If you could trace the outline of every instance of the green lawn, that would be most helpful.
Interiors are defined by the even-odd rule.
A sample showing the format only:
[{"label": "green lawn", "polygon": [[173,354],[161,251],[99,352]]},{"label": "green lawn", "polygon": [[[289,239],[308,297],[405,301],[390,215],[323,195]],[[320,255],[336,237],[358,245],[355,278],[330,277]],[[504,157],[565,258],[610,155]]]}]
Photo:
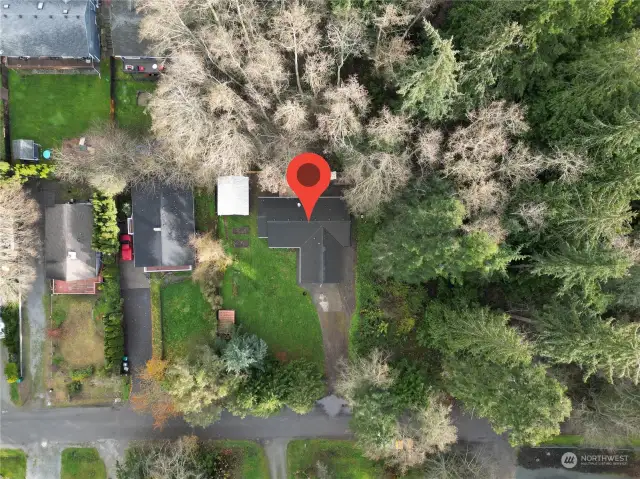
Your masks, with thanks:
[{"label": "green lawn", "polygon": [[0,477],[8,479],[25,479],[26,475],[26,455],[22,450],[14,449],[0,449]]},{"label": "green lawn", "polygon": [[318,461],[328,468],[329,477],[339,477],[343,479],[378,479],[386,476],[381,466],[362,456],[353,442],[337,440],[294,440],[289,443],[287,451],[287,460],[290,479],[315,478],[323,477],[318,474]]},{"label": "green lawn", "polygon": [[252,441],[219,440],[214,442],[214,447],[216,450],[231,449],[242,456],[241,474],[237,477],[244,479],[263,479],[269,477],[269,472],[268,465],[264,451],[260,445]]},{"label": "green lawn", "polygon": [[106,468],[98,452],[95,448],[68,448],[62,451],[61,479],[106,479]]},{"label": "green lawn", "polygon": [[[543,442],[542,446],[548,445],[559,446],[595,446],[591,444],[585,444],[584,438],[580,435],[558,435]],[[613,442],[620,447],[627,447],[629,446],[640,447],[640,437],[636,438],[632,438],[626,439],[622,438]]]},{"label": "green lawn", "polygon": [[212,231],[215,233],[217,226],[216,203],[216,199],[215,194],[209,193],[204,189],[198,187],[194,192],[194,202],[195,224],[195,228],[197,232],[207,232]]},{"label": "green lawn", "polygon": [[152,357],[155,359],[162,359],[163,355],[163,340],[161,304],[161,299],[162,277],[160,274],[152,274],[150,280],[150,302],[152,331]]},{"label": "green lawn", "polygon": [[151,118],[143,106],[138,106],[137,101],[137,94],[142,91],[147,92],[153,92],[156,88],[156,82],[152,80],[142,80],[133,75],[122,72],[122,60],[116,60],[115,106],[116,120],[119,127],[127,129],[139,134],[144,134],[151,128]]},{"label": "green lawn", "polygon": [[23,138],[34,140],[46,149],[60,144],[61,139],[81,136],[94,121],[108,121],[110,106],[108,62],[101,62],[102,78],[96,75],[38,74],[29,74],[9,69],[9,78],[11,129],[12,138],[17,139]]},{"label": "green lawn", "polygon": [[186,278],[185,280],[163,286],[161,292],[161,309],[165,357],[170,358],[186,354],[192,344],[203,338],[211,338],[216,329],[216,318],[209,304],[202,295],[199,285]]},{"label": "green lawn", "polygon": [[[317,363],[318,367],[324,370],[324,358],[321,331],[316,311],[309,295],[303,295],[307,292],[296,284],[296,255],[295,250],[269,249],[266,240],[257,238],[257,225],[255,211],[250,217],[234,216],[220,218],[219,223],[218,235],[223,241],[228,252],[234,256],[234,264],[227,269],[223,282],[222,293],[224,301],[223,308],[236,310],[236,323],[250,333],[254,333],[266,341],[272,354],[285,352],[289,358],[305,357]],[[233,239],[249,239],[250,248],[233,248]],[[250,226],[250,235],[233,235],[232,228]]]}]

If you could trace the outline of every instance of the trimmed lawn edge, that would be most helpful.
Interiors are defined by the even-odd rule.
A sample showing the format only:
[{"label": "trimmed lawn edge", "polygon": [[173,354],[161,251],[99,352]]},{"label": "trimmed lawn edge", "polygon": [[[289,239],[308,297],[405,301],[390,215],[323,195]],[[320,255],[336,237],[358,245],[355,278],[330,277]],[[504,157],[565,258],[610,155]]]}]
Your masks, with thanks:
[{"label": "trimmed lawn edge", "polygon": [[152,326],[151,330],[152,338],[152,358],[157,359],[163,359],[163,335],[161,301],[161,294],[162,278],[156,275],[152,274],[150,280],[150,292],[151,314],[151,320]]},{"label": "trimmed lawn edge", "polygon": [[61,479],[106,479],[107,476],[105,464],[96,448],[71,447],[63,450],[61,456],[61,466],[60,475]]},{"label": "trimmed lawn edge", "polygon": [[[588,447],[607,447],[611,445],[598,446],[598,445],[586,443],[584,437],[580,435],[558,435],[547,440],[540,444],[540,446],[570,446],[577,447],[581,446]],[[630,438],[625,438],[614,440],[613,442],[616,447],[627,447],[631,446],[636,447],[640,447],[640,437],[634,437]]]},{"label": "trimmed lawn edge", "polygon": [[0,474],[8,479],[25,479],[26,475],[27,459],[26,453],[20,449],[0,449]]}]

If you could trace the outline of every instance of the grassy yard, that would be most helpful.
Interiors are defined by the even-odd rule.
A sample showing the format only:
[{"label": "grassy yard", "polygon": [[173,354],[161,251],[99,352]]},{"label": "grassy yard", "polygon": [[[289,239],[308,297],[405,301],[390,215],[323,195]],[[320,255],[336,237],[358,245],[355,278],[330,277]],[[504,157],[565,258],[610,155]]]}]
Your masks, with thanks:
[{"label": "grassy yard", "polygon": [[95,448],[68,448],[62,451],[61,468],[61,479],[106,479],[106,467],[99,454]]},{"label": "grassy yard", "polygon": [[[566,435],[559,435],[547,440],[542,443],[543,446],[547,445],[558,446],[576,447],[581,446],[597,446],[592,444],[586,444],[584,438],[580,435]],[[631,446],[636,447],[640,447],[640,437],[626,439],[623,438],[613,441],[618,447],[626,447]]]},{"label": "grassy yard", "polygon": [[138,92],[153,92],[156,88],[156,82],[153,80],[143,80],[133,75],[122,72],[122,60],[116,60],[115,106],[116,116],[116,120],[119,127],[127,129],[139,134],[144,134],[151,128],[151,117],[145,110],[145,106],[138,106],[137,101]]},{"label": "grassy yard", "polygon": [[[82,404],[103,404],[121,396],[121,381],[118,376],[112,377],[101,373],[105,365],[102,317],[94,314],[94,309],[99,302],[97,295],[54,295],[50,297],[52,304],[52,316],[51,327],[57,330],[51,341],[45,341],[45,357],[52,359],[46,362],[45,378],[48,388],[53,388],[52,400],[55,405]],[[80,390],[70,391],[73,376],[77,378],[81,371],[85,371],[84,378],[75,380],[82,383]],[[44,309],[49,310],[48,301]]]},{"label": "grassy yard", "polygon": [[202,295],[199,285],[186,278],[186,279],[163,286],[161,292],[161,305],[164,351],[167,358],[185,355],[193,344],[197,343],[200,339],[214,336],[216,329],[216,318],[209,304]]},{"label": "grassy yard", "polygon": [[159,274],[152,274],[150,280],[150,302],[152,331],[152,357],[160,360],[163,356],[163,334],[162,325],[163,327],[161,308],[161,298],[162,276]]},{"label": "grassy yard", "polygon": [[26,455],[22,450],[14,449],[0,449],[0,477],[8,479],[25,479],[26,475]]},{"label": "grassy yard", "polygon": [[294,440],[289,443],[287,451],[287,460],[290,479],[314,478],[327,477],[319,474],[318,461],[327,468],[330,477],[339,477],[343,479],[377,479],[386,477],[383,467],[362,456],[353,442],[337,440]]},{"label": "grassy yard", "polygon": [[195,224],[195,228],[197,232],[207,232],[211,231],[215,233],[217,226],[216,203],[216,199],[215,194],[212,194],[201,188],[197,188],[194,192],[194,202]]},{"label": "grassy yard", "polygon": [[235,476],[239,479],[263,479],[269,477],[269,471],[265,453],[260,445],[252,441],[219,440],[214,442],[214,448],[220,451],[230,449],[234,453],[241,457],[241,464]]},{"label": "grassy yard", "polygon": [[46,149],[60,144],[61,139],[81,136],[94,121],[108,121],[110,108],[108,62],[101,62],[102,78],[94,75],[29,74],[13,70],[9,70],[9,79],[11,127],[12,138],[16,139],[25,138],[34,140]]},{"label": "grassy yard", "polygon": [[[324,371],[324,358],[321,332],[318,317],[310,297],[305,290],[297,285],[296,276],[296,254],[293,250],[269,249],[266,240],[257,238],[257,226],[255,211],[250,217],[233,216],[220,218],[218,235],[224,243],[227,250],[234,258],[234,264],[227,269],[223,282],[222,293],[224,300],[223,308],[236,310],[236,321],[244,330],[257,335],[265,340],[270,348],[272,354],[285,353],[290,358],[304,357],[313,361]],[[234,234],[232,229],[249,225],[250,235]],[[249,248],[234,248],[233,239],[249,241]]]}]

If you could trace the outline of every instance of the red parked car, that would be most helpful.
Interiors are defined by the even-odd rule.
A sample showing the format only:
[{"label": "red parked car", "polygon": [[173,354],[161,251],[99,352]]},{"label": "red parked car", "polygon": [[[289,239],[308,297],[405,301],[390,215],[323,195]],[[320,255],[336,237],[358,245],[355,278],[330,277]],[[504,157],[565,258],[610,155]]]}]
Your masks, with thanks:
[{"label": "red parked car", "polygon": [[131,261],[133,258],[133,246],[132,239],[131,235],[127,234],[122,234],[120,237],[121,250],[120,259],[122,261]]}]

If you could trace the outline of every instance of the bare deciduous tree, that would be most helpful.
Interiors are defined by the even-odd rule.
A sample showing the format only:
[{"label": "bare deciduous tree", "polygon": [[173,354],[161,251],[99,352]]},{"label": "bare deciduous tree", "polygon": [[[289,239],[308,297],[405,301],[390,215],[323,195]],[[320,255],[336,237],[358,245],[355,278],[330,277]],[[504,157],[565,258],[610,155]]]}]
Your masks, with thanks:
[{"label": "bare deciduous tree", "polygon": [[163,178],[167,171],[154,155],[159,153],[160,148],[149,140],[135,137],[111,124],[94,125],[85,135],[87,148],[81,149],[76,145],[64,143],[62,147],[56,150],[56,176],[61,179],[73,183],[88,184],[107,195],[114,195],[123,191],[128,183],[133,184]]},{"label": "bare deciduous tree", "polygon": [[409,135],[413,132],[413,127],[408,117],[404,115],[393,115],[385,105],[377,117],[371,120],[366,128],[370,143],[384,149],[391,147],[392,148],[402,145],[407,142]]},{"label": "bare deciduous tree", "polygon": [[496,243],[501,243],[506,239],[507,233],[506,229],[502,225],[499,217],[495,215],[489,216],[481,216],[469,223],[462,226],[462,230],[469,232],[475,232],[475,231],[487,233]]},{"label": "bare deciduous tree", "polygon": [[569,150],[562,150],[556,149],[552,155],[546,158],[546,167],[558,173],[560,182],[561,181],[570,183],[578,179],[580,175],[588,169],[588,163],[586,158],[581,154],[575,151]]},{"label": "bare deciduous tree", "polygon": [[35,277],[35,262],[40,249],[40,238],[38,233],[39,207],[36,201],[27,194],[18,181],[6,181],[0,182],[0,302],[17,302],[20,290],[26,293]]},{"label": "bare deciduous tree", "polygon": [[444,136],[441,130],[439,130],[428,128],[421,133],[418,139],[417,146],[417,162],[424,174],[426,170],[434,169],[442,160],[442,146]]},{"label": "bare deciduous tree", "polygon": [[299,94],[303,92],[300,79],[300,72],[299,59],[301,54],[308,53],[312,53],[319,48],[321,41],[321,37],[318,31],[318,27],[319,15],[304,4],[296,2],[281,10],[272,20],[271,26],[274,39],[279,43],[281,47],[288,51],[293,52],[296,78]]},{"label": "bare deciduous tree", "polygon": [[544,226],[548,208],[545,203],[522,203],[518,208],[515,214],[522,218],[528,228],[541,230]]},{"label": "bare deciduous tree", "polygon": [[408,152],[390,153],[379,151],[368,154],[351,149],[345,151],[345,162],[344,179],[354,185],[344,193],[345,199],[352,211],[359,213],[373,213],[378,210],[379,206],[394,197],[408,182],[411,176],[410,156]]},{"label": "bare deciduous tree", "polygon": [[348,81],[344,82],[338,87],[325,91],[324,95],[328,106],[328,112],[317,115],[318,129],[321,135],[334,146],[343,146],[347,144],[349,138],[360,134],[363,130],[362,121],[369,107],[369,100],[367,90],[358,83],[356,77],[350,77]]},{"label": "bare deciduous tree", "polygon": [[350,362],[342,361],[340,373],[336,385],[336,391],[349,402],[353,403],[356,394],[363,385],[368,384],[384,389],[390,387],[394,379],[391,369],[388,364],[388,355],[376,349],[371,352],[368,357],[357,357]]},{"label": "bare deciduous tree", "polygon": [[336,78],[339,86],[341,82],[341,70],[345,63],[349,57],[358,57],[366,53],[368,45],[365,40],[366,30],[364,20],[357,9],[341,9],[336,14],[329,22],[327,26],[327,38],[329,45],[333,50],[336,57],[337,69]]}]

